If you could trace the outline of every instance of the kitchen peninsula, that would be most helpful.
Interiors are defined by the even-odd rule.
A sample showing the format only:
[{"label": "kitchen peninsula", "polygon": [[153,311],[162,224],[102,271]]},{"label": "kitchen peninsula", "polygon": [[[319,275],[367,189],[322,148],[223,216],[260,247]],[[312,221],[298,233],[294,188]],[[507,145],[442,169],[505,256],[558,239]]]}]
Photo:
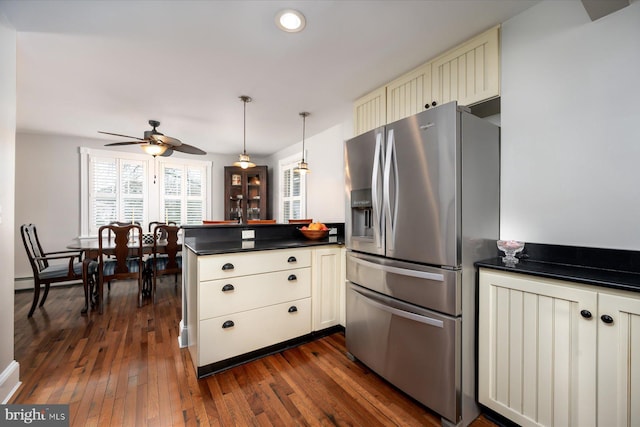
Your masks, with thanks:
[{"label": "kitchen peninsula", "polygon": [[183,226],[183,318],[181,328],[181,345],[188,347],[199,378],[258,357],[300,344],[343,328],[344,324],[344,280],[345,274],[344,223],[326,223],[331,231],[328,237],[317,240],[308,240],[299,231],[300,224],[238,224]]}]

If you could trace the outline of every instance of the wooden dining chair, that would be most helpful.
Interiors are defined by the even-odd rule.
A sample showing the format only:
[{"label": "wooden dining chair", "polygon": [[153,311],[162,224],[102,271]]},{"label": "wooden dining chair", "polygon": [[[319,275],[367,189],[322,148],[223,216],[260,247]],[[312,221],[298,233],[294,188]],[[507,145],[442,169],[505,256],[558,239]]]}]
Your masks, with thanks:
[{"label": "wooden dining chair", "polygon": [[289,224],[309,224],[313,222],[313,221],[312,217],[311,219],[290,219],[288,220]]},{"label": "wooden dining chair", "polygon": [[[41,287],[45,287],[43,296],[39,306],[43,307],[48,295],[51,283],[65,282],[77,280],[89,281],[89,277],[83,278],[82,251],[74,250],[69,250],[49,252],[44,251],[40,243],[35,225],[31,224],[25,224],[20,227],[23,242],[32,269],[34,282],[34,295],[32,304],[27,317],[32,317],[39,299]],[[67,262],[61,263],[62,259]]]},{"label": "wooden dining chair", "polygon": [[[154,233],[155,235],[153,250],[152,254],[145,260],[145,270],[147,273],[146,280],[151,286],[151,291],[153,302],[156,303],[157,277],[164,275],[175,275],[175,286],[177,286],[177,275],[182,273],[182,257],[180,253],[181,247],[178,243],[178,232],[180,227],[163,224],[156,225]],[[159,245],[161,235],[166,236],[166,244]]]},{"label": "wooden dining chair", "polygon": [[262,220],[247,220],[247,224],[272,224],[276,223],[276,220],[274,219],[264,219]]},{"label": "wooden dining chair", "polygon": [[237,224],[238,222],[238,220],[203,220],[203,225],[207,225],[226,224]]},{"label": "wooden dining chair", "polygon": [[[114,280],[133,279],[138,280],[138,307],[142,306],[143,272],[142,228],[138,225],[130,224],[125,226],[109,225],[100,227],[98,233],[98,250],[97,273],[98,303],[100,314],[104,312],[104,281],[110,282]],[[110,234],[115,236],[113,240],[109,239]]]},{"label": "wooden dining chair", "polygon": [[[155,227],[158,225],[166,224],[174,226],[178,225],[173,221],[166,222],[158,221],[150,221],[148,225],[148,229],[149,233],[153,233],[155,236]],[[161,235],[161,239],[163,240],[167,237],[165,235]]]}]

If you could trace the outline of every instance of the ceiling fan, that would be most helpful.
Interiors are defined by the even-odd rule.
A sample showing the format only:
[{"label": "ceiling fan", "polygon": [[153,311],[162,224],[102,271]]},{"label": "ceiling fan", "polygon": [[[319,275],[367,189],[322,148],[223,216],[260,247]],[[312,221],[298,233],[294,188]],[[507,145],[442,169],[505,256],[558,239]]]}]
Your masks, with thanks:
[{"label": "ceiling fan", "polygon": [[164,135],[156,130],[161,122],[154,120],[147,121],[153,129],[144,132],[144,138],[140,138],[126,135],[100,131],[98,133],[134,139],[134,141],[128,141],[105,144],[105,146],[115,146],[136,144],[140,144],[141,148],[148,154],[155,156],[160,156],[167,157],[173,154],[174,150],[188,154],[205,155],[206,152],[196,147],[186,144],[175,138]]}]

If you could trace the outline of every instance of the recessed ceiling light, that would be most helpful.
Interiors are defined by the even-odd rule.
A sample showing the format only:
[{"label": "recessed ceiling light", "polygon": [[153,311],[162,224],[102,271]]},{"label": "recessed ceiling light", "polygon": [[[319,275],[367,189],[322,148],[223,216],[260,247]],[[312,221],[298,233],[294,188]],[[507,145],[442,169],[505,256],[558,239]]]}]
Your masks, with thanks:
[{"label": "recessed ceiling light", "polygon": [[304,15],[298,11],[290,9],[279,11],[279,13],[276,16],[275,20],[277,27],[286,32],[298,32],[303,30],[306,24],[306,21]]}]

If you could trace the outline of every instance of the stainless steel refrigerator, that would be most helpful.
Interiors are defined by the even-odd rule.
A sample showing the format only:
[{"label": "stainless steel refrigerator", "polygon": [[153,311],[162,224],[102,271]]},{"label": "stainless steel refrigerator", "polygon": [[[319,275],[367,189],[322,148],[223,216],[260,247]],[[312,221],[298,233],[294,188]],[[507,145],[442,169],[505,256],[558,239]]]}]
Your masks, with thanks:
[{"label": "stainless steel refrigerator", "polygon": [[467,425],[479,414],[476,399],[476,277],[473,262],[495,256],[499,229],[499,190],[500,166],[499,127],[464,110],[453,101],[355,137],[345,142],[347,278],[346,344],[349,353],[403,391],[442,416],[442,424]]}]

